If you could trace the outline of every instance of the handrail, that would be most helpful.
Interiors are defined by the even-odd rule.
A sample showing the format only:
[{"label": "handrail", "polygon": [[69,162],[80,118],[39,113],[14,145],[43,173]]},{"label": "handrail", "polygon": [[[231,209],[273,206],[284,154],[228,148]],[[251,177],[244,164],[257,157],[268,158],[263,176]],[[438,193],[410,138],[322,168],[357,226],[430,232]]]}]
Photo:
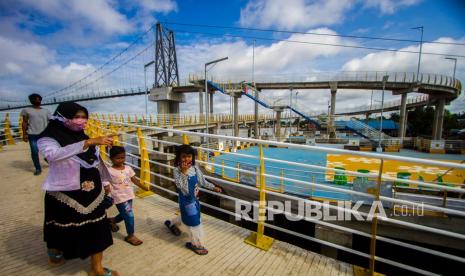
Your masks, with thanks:
[{"label": "handrail", "polygon": [[[459,88],[460,81],[451,77],[437,74],[427,73],[421,73],[419,78],[416,78],[416,74],[412,72],[399,72],[377,71],[341,71],[337,72],[315,72],[304,74],[282,74],[266,75],[254,74],[254,83],[304,82],[332,82],[336,81],[340,82],[347,81],[372,82],[382,82],[383,76],[388,75],[388,83],[415,83],[416,85],[418,79],[420,84],[425,84],[445,86],[457,89]],[[239,83],[244,81],[251,83],[251,76],[247,75],[221,76],[217,75],[215,76],[210,76],[210,80],[211,80],[217,83]],[[204,73],[195,73],[189,75],[189,81],[192,82],[204,80]]]},{"label": "handrail", "polygon": [[[191,136],[209,136],[213,138],[246,142],[253,142],[257,144],[262,144],[285,145],[289,148],[294,148],[347,153],[347,151],[316,147],[312,146],[305,146],[245,138],[181,131],[173,129],[155,127],[104,120],[99,120],[101,126],[112,129],[112,125],[122,124],[129,127],[150,130],[162,130],[172,132],[178,134],[187,134]],[[303,219],[330,227],[344,231],[380,240],[400,246],[416,250],[443,258],[465,263],[465,258],[435,250],[377,235],[373,236],[368,233],[308,217]],[[361,256],[367,258],[415,272],[428,275],[433,273],[427,271],[413,266],[373,255],[373,251],[369,254],[346,247],[331,243],[327,241],[303,235],[281,227],[265,224],[265,227],[271,228],[304,238]],[[380,221],[410,228],[457,238],[465,240],[465,235],[460,234],[453,232],[421,225],[418,224],[385,217],[381,217],[375,213],[375,215]],[[265,193],[294,200],[308,202],[336,210],[344,210],[350,213],[354,210],[325,203],[321,203],[315,200],[305,199],[269,190]],[[232,185],[247,189],[258,191],[255,187],[249,186],[219,178],[214,175],[205,177],[208,179],[217,181],[225,185]],[[439,161],[427,160],[422,160],[429,165],[453,166],[461,169],[465,168],[465,165]],[[398,158],[381,154],[360,153],[364,156],[395,160]],[[244,202],[244,201],[233,197],[201,189],[204,191],[225,199]],[[465,212],[457,211],[447,208],[438,207],[436,210],[441,210],[447,213],[453,213],[463,216]],[[404,202],[408,204],[418,204],[405,200],[393,199],[380,196],[380,200],[400,202]],[[201,204],[217,210],[233,215],[237,215],[227,210],[204,203]],[[212,166],[222,166],[207,159],[206,161],[200,160],[198,164]],[[169,181],[173,181],[173,179],[162,174],[150,172],[151,175],[156,176]],[[146,140],[151,140],[172,145],[180,144],[173,142],[150,138]],[[156,189],[160,189],[175,194],[171,191],[154,183],[149,184]],[[213,152],[217,150],[200,146],[195,148],[202,151]],[[151,164],[155,164],[169,168],[174,166],[150,160]],[[256,175],[256,173],[238,168],[227,166],[231,169],[242,171]],[[156,151],[147,149],[148,151],[160,154],[173,156],[173,154]],[[309,182],[303,182],[301,183],[317,187],[322,184]],[[400,158],[404,161],[411,160],[417,162],[422,159],[414,158]],[[119,134],[134,138],[134,134],[119,132]],[[394,181],[404,182],[400,179],[391,178],[382,176],[383,179],[390,179]],[[296,183],[300,183],[296,179],[285,177],[285,179]],[[277,176],[265,173],[264,176],[272,178],[279,178]],[[123,141],[120,143],[137,148],[137,146]],[[434,184],[429,184],[442,189],[451,188],[445,187]],[[362,216],[367,217],[369,214],[361,212]],[[141,158],[139,157],[129,153],[131,157]],[[273,212],[268,205],[267,210]],[[226,153],[232,154],[245,155],[238,153]],[[371,197],[374,195],[368,194],[364,194]],[[351,172],[345,172],[349,175]]]},{"label": "handrail", "polygon": [[[345,114],[366,111],[374,111],[381,110],[381,108],[385,109],[395,107],[397,107],[401,105],[401,100],[392,100],[394,101],[390,101],[384,102],[383,106],[382,104],[364,105],[358,106],[353,108],[339,109],[336,110],[336,114]],[[417,103],[421,103],[428,104],[429,100],[429,95],[419,95],[421,96],[412,97],[408,97],[407,100],[407,105]]]},{"label": "handrail", "polygon": [[327,152],[339,154],[349,154],[367,157],[399,161],[414,162],[427,165],[433,165],[445,167],[452,167],[460,169],[465,169],[465,165],[442,161],[429,160],[418,158],[398,156],[376,153],[363,152],[351,151],[342,149],[328,148],[316,146],[304,145],[273,141],[250,138],[235,137],[216,134],[210,134],[193,132],[174,129],[149,126],[118,122],[114,122],[106,120],[99,120],[106,123],[122,124],[134,127],[138,127],[150,130],[160,130],[179,134],[183,134],[206,137],[229,140],[233,139],[234,140],[244,142],[250,142],[260,144],[266,144],[276,146],[280,146],[299,149],[313,150],[323,152]]}]

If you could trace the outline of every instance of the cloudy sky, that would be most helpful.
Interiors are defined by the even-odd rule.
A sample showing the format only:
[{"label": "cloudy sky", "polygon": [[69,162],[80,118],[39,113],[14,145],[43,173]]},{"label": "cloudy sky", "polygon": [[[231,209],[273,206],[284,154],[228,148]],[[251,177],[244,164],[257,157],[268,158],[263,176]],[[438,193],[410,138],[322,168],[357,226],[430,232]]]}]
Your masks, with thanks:
[{"label": "cloudy sky", "polygon": [[[443,58],[449,55],[458,55],[456,78],[465,82],[465,20],[461,13],[465,7],[460,1],[400,0],[240,0],[233,1],[155,0],[1,0],[0,5],[0,102],[6,103],[24,100],[29,93],[38,92],[47,99],[119,89],[135,89],[145,87],[143,65],[153,59],[154,32],[149,28],[159,21],[175,33],[180,77],[183,83],[192,73],[202,72],[205,62],[225,56],[230,58],[212,68],[209,73],[222,80],[250,79],[252,74],[252,61],[254,57],[256,79],[267,78],[307,79],[342,71],[369,71],[416,72],[418,60],[419,49],[420,31],[411,28],[424,26],[421,73],[453,75],[453,61]],[[145,104],[142,95],[83,103],[93,111],[143,113]],[[306,112],[326,111],[330,91],[301,90],[298,95],[298,107]],[[336,109],[355,107],[371,103],[371,91],[338,90]],[[215,95],[215,112],[230,113],[230,99],[225,95]],[[182,112],[198,112],[198,97],[191,93],[181,107]],[[288,101],[290,91],[265,91],[268,101]],[[463,95],[446,107],[454,112],[465,111]],[[251,112],[253,104],[249,99],[243,97],[240,101],[240,112]],[[149,86],[153,83],[153,66],[147,69],[147,82]],[[381,91],[373,91],[374,104],[381,99]],[[387,92],[386,101],[400,99]],[[150,112],[156,112],[156,103],[149,103]],[[392,38],[397,40],[370,39],[370,37]]]}]

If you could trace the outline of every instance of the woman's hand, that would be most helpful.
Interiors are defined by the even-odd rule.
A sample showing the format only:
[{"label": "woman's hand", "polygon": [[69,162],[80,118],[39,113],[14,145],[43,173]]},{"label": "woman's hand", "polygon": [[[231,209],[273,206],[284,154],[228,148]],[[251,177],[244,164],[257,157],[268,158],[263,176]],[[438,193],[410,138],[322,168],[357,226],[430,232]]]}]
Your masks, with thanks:
[{"label": "woman's hand", "polygon": [[217,186],[215,186],[214,191],[218,193],[222,193],[222,188],[221,188]]},{"label": "woman's hand", "polygon": [[98,145],[112,146],[113,144],[113,138],[108,136],[99,136],[101,137],[91,138],[85,141],[83,149],[87,149],[89,146]]}]

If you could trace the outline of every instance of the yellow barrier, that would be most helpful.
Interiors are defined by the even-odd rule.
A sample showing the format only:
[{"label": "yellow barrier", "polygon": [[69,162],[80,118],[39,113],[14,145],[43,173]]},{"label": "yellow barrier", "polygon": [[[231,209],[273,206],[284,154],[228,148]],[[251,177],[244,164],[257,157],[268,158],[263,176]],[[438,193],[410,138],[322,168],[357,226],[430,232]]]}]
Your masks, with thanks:
[{"label": "yellow barrier", "polygon": [[[109,161],[108,158],[109,157],[105,154],[106,152],[106,147],[105,145],[101,145],[99,146],[100,154],[101,158],[105,161]],[[97,136],[103,136],[103,128],[102,123],[98,123],[97,130]]]},{"label": "yellow barrier", "polygon": [[145,141],[145,139],[140,128],[137,128],[137,134],[139,146],[140,160],[141,165],[140,166],[140,180],[141,184],[145,185],[145,186],[147,190],[145,191],[141,189],[139,189],[135,192],[138,197],[144,197],[149,196],[154,194],[150,189],[150,166],[149,157]]},{"label": "yellow barrier", "polygon": [[23,133],[23,117],[21,116],[19,116],[18,120],[18,124],[19,130],[18,128],[19,137],[22,138],[24,134]]},{"label": "yellow barrier", "polygon": [[183,143],[185,145],[189,145],[190,143],[189,144],[189,139],[187,135],[185,134],[182,135]]},{"label": "yellow barrier", "polygon": [[9,120],[9,114],[7,113],[5,117],[4,128],[4,132],[6,141],[8,145],[13,145],[15,144],[11,131]]},{"label": "yellow barrier", "polygon": [[257,225],[257,232],[252,232],[245,240],[246,243],[261,249],[264,250],[269,250],[273,243],[274,239],[265,235],[264,232],[264,223],[266,219],[266,195],[265,188],[266,190],[265,175],[265,169],[264,160],[263,149],[262,145],[259,146],[260,154],[260,172],[259,207],[259,213]]}]

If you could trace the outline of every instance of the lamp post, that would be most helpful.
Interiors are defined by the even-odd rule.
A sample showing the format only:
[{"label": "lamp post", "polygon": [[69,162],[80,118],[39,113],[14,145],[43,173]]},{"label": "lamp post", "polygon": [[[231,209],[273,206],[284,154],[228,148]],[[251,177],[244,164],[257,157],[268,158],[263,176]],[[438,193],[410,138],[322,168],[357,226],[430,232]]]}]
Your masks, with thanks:
[{"label": "lamp post", "polygon": [[[218,59],[205,63],[204,69],[205,83],[205,104],[206,106],[205,111],[206,117],[205,115],[206,123],[206,128],[205,133],[207,134],[209,133],[208,128],[209,130],[209,102],[208,91],[207,72],[207,68],[209,65],[213,65],[217,63],[228,59],[228,57],[226,57]],[[208,135],[206,138],[207,143],[207,147],[208,147],[209,139]]]},{"label": "lamp post", "polygon": [[146,71],[147,67],[148,67],[155,63],[155,61],[150,61],[150,62],[144,65],[144,77],[145,91],[145,113],[146,123],[148,119],[148,91],[146,75]]},{"label": "lamp post", "polygon": [[457,62],[457,58],[449,57],[445,57],[445,59],[452,60],[454,61],[453,78],[455,82],[456,67]]},{"label": "lamp post", "polygon": [[411,28],[413,29],[420,30],[421,32],[420,44],[419,53],[419,57],[418,61],[417,70],[416,80],[418,83],[419,77],[420,68],[421,58],[422,51],[423,35],[424,27],[422,26],[417,27]]},{"label": "lamp post", "polygon": [[389,77],[388,75],[384,75],[382,79],[382,91],[381,110],[380,126],[379,131],[379,138],[377,152],[382,152],[382,132],[383,126],[382,128],[383,122],[383,115],[384,101],[384,97],[385,85]]}]

